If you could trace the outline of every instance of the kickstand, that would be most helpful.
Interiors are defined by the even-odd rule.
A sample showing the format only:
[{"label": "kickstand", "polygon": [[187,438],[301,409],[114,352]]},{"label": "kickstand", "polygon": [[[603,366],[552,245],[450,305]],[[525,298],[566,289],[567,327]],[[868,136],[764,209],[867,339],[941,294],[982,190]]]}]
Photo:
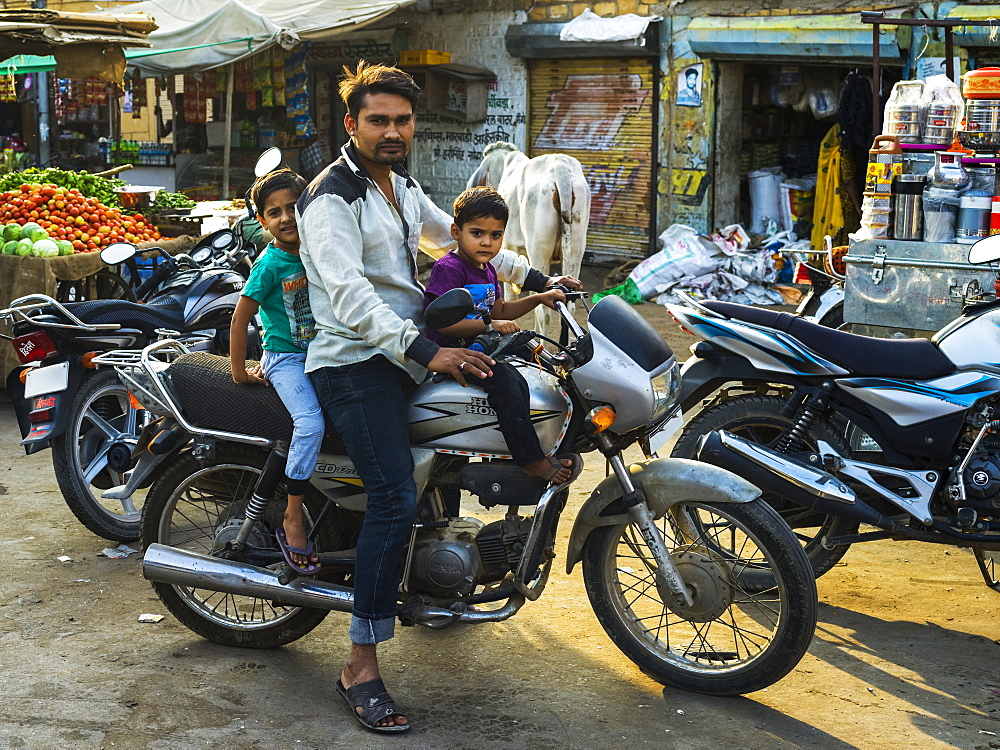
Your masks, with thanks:
[{"label": "kickstand", "polygon": [[1000,551],[986,551],[980,547],[974,547],[973,552],[976,560],[987,586],[1000,594],[1000,581],[998,581],[997,576],[1000,572],[998,562],[998,558],[1000,558]]}]

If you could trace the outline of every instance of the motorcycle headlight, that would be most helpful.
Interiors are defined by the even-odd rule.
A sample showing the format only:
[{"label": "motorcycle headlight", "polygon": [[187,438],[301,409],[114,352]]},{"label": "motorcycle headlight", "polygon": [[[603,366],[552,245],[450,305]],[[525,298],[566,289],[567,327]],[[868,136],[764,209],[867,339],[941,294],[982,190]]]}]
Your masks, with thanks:
[{"label": "motorcycle headlight", "polygon": [[660,374],[651,378],[650,381],[653,393],[653,407],[651,419],[656,420],[666,415],[669,410],[675,405],[679,394],[680,379],[679,372],[679,365],[675,363],[670,367]]}]

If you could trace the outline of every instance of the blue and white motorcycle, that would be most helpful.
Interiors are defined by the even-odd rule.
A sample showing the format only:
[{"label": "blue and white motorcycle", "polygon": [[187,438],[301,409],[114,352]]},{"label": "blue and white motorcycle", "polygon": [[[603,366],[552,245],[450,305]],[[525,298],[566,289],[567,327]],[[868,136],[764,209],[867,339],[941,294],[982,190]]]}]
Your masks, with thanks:
[{"label": "blue and white motorcycle", "polygon": [[[832,329],[789,314],[722,302],[688,300],[689,306],[671,305],[669,310],[685,330],[701,338],[682,371],[682,405],[685,413],[697,412],[678,439],[673,456],[697,458],[736,473],[757,485],[800,537],[817,577],[833,567],[852,543],[883,539],[917,540],[972,548],[987,585],[999,592],[997,562],[1000,558],[1000,298],[967,306],[962,315],[930,339],[875,339]],[[978,242],[969,253],[970,264],[1000,262],[999,236]]]}]

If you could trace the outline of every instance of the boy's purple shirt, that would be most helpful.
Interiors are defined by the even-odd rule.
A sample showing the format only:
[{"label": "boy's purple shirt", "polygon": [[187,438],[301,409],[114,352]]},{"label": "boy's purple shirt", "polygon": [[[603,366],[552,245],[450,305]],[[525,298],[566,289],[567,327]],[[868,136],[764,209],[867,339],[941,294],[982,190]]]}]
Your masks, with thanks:
[{"label": "boy's purple shirt", "polygon": [[[487,263],[484,268],[478,268],[463,258],[454,251],[450,251],[436,262],[432,270],[424,295],[424,308],[437,297],[452,289],[464,287],[468,288],[478,309],[490,312],[496,300],[501,299],[502,290],[492,263]],[[442,346],[461,346],[461,339],[442,335],[436,330],[428,328],[424,331],[428,337]]]}]

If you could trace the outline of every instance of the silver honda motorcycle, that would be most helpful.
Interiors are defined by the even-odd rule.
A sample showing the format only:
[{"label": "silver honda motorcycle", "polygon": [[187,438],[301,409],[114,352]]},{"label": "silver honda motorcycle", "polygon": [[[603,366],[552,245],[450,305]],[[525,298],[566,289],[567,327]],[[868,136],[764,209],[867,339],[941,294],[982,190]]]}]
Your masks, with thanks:
[{"label": "silver honda motorcycle", "polygon": [[[543,450],[600,453],[613,470],[578,507],[564,558],[568,574],[582,561],[585,587],[598,620],[624,654],[660,683],[707,694],[732,695],[763,689],[788,673],[804,655],[816,626],[817,593],[808,561],[796,538],[754,486],[723,469],[687,460],[655,457],[679,394],[679,369],[672,352],[655,330],[622,300],[609,295],[589,310],[587,333],[561,304],[560,314],[576,340],[564,347],[529,331],[494,337],[487,351],[495,360],[512,362],[529,383],[531,412]],[[292,422],[273,389],[233,384],[226,359],[163,341],[141,351],[107,354],[97,362],[114,366],[132,394],[156,417],[140,439],[129,483],[151,486],[143,509],[144,574],[169,610],[187,627],[211,641],[240,647],[275,648],[308,634],[331,611],[350,612],[356,540],[366,503],[364,488],[338,436],[328,433],[306,496],[307,527],[323,564],[319,577],[297,577],[284,562],[273,533],[282,523],[286,493],[281,485]],[[547,485],[514,466],[484,392],[441,376],[429,377],[412,395],[410,436],[420,503],[401,572],[398,617],[403,624],[442,628],[459,623],[499,623],[542,595],[556,555],[556,529],[569,497],[569,485]],[[425,312],[428,327],[448,327],[473,312],[472,296],[460,288],[442,295]],[[486,521],[458,511],[459,490],[469,493],[463,503],[480,506]],[[647,459],[627,466],[621,452],[633,444],[640,445]]]}]

